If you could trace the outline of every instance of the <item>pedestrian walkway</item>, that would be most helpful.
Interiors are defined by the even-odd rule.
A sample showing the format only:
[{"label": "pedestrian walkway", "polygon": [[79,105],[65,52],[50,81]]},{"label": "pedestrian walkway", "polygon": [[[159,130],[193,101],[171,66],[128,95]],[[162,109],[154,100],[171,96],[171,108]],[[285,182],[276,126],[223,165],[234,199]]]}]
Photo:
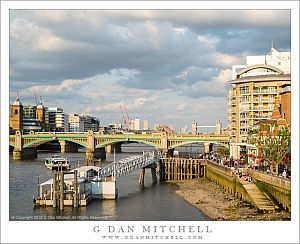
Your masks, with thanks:
[{"label": "pedestrian walkway", "polygon": [[255,184],[256,183],[245,181],[245,179],[244,178],[240,178],[239,180],[242,185],[249,195],[253,201],[253,202],[258,209],[262,211],[273,211],[279,207],[275,205]]}]

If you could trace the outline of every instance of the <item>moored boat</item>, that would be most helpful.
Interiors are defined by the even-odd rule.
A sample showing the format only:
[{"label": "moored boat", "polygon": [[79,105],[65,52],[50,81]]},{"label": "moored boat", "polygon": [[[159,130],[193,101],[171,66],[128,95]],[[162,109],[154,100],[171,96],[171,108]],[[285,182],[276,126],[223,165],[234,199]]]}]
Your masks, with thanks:
[{"label": "moored boat", "polygon": [[70,168],[70,161],[66,158],[64,158],[58,155],[53,155],[52,157],[48,158],[45,159],[45,165],[48,169],[55,170],[69,170]]}]

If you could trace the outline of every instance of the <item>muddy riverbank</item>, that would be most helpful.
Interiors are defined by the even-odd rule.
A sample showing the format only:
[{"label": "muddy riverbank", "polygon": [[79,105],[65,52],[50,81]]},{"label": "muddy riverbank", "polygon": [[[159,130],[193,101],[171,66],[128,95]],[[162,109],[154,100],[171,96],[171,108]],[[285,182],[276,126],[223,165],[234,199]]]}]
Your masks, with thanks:
[{"label": "muddy riverbank", "polygon": [[200,210],[208,217],[212,220],[232,220],[230,221],[239,220],[249,220],[253,221],[258,220],[291,220],[291,214],[286,211],[282,210],[277,210],[273,212],[267,213],[262,213],[258,211],[253,207],[249,204],[242,202],[226,192],[218,185],[206,178],[197,179],[186,181],[180,181],[174,182],[180,187],[176,192],[177,195],[181,197],[194,206]]}]

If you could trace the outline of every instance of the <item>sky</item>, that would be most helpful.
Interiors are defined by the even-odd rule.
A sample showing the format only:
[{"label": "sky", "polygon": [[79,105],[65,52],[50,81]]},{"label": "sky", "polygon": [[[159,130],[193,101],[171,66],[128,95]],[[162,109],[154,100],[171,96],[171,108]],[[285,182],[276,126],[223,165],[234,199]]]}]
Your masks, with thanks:
[{"label": "sky", "polygon": [[279,51],[290,51],[291,34],[290,29],[290,10],[284,10],[10,10],[10,73],[9,94],[10,104],[14,101],[18,92],[22,105],[35,105],[35,93],[38,100],[41,96],[45,107],[62,107],[66,113],[85,114],[99,118],[103,126],[109,123],[123,123],[120,105],[125,105],[130,118],[147,119],[151,129],[154,124],[171,125],[177,130],[185,126],[191,129],[192,120],[196,120],[199,125],[215,125],[218,120],[222,122],[223,128],[227,126],[227,93],[230,86],[232,64],[244,64],[246,55],[266,55],[270,50],[272,44]]}]

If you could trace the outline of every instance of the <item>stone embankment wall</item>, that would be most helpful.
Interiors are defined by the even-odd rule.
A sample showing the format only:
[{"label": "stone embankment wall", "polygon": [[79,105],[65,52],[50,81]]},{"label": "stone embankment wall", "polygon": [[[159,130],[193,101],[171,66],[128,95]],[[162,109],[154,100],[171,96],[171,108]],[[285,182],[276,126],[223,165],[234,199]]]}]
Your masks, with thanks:
[{"label": "stone embankment wall", "polygon": [[253,180],[260,190],[266,193],[272,198],[276,200],[284,209],[290,212],[291,212],[291,182],[290,180],[262,173],[255,171],[251,171]]},{"label": "stone embankment wall", "polygon": [[242,201],[247,202],[253,205],[255,205],[252,199],[244,188],[243,186],[236,177],[235,173],[229,168],[227,168],[223,166],[210,161],[207,161],[207,169],[206,176],[211,180],[219,185],[226,191]]}]

